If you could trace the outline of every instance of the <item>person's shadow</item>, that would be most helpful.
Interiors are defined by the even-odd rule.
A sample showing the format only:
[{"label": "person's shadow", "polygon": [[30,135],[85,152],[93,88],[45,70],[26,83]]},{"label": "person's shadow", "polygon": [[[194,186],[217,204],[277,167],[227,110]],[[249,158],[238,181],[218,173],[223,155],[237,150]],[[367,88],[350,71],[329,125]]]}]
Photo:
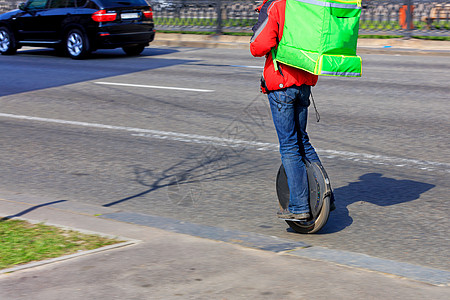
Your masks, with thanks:
[{"label": "person's shadow", "polygon": [[340,231],[352,224],[353,220],[350,215],[347,207],[353,203],[362,201],[381,206],[389,206],[411,201],[418,199],[421,194],[435,187],[435,185],[409,180],[398,180],[391,178],[383,177],[383,175],[378,173],[368,173],[359,177],[359,181],[350,183],[349,185],[335,189],[334,191],[336,202],[336,210],[330,213],[330,217],[326,225],[319,232],[319,234],[327,234]]}]

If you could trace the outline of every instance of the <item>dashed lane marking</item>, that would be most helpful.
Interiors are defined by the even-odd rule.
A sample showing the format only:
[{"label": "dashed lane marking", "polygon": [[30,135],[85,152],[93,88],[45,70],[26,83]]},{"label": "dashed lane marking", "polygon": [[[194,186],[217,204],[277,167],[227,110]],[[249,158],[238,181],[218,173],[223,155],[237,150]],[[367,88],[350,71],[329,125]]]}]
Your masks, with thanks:
[{"label": "dashed lane marking", "polygon": [[215,90],[198,89],[179,87],[158,86],[148,85],[131,84],[125,83],[104,82],[95,82],[95,84],[104,85],[109,85],[120,86],[131,87],[146,88],[157,89],[178,90],[182,91],[199,92],[209,93],[210,92],[215,92]]}]

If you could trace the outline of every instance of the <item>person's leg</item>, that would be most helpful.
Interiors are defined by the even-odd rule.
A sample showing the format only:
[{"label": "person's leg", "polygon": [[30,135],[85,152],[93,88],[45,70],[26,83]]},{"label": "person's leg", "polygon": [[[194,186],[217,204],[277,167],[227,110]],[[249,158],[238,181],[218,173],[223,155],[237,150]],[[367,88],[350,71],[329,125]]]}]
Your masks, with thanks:
[{"label": "person's leg", "polygon": [[299,139],[300,151],[302,154],[308,161],[320,163],[320,160],[314,148],[310,142],[309,137],[306,131],[308,114],[308,108],[310,104],[310,100],[311,86],[303,85],[299,88],[299,92],[297,96],[297,100],[295,108],[295,114],[297,129],[298,137]]},{"label": "person's leg", "polygon": [[[296,123],[298,126],[297,130],[299,139],[299,144],[303,146],[300,150],[302,154],[307,160],[311,162],[315,162],[321,164],[321,162],[314,148],[310,142],[309,137],[306,131],[307,124],[308,110],[307,108],[310,104],[310,100],[311,87],[304,85],[300,87],[300,92],[297,98],[298,99],[295,114],[296,118]],[[336,210],[335,202],[335,198],[332,190],[330,197],[330,211]]]},{"label": "person's leg", "polygon": [[296,123],[296,104],[299,91],[299,87],[293,87],[282,90],[272,92],[268,94],[274,124],[277,132],[280,148],[281,159],[287,175],[290,194],[289,211],[294,214],[309,213],[309,196],[306,169],[300,149],[299,144],[299,137],[297,132],[298,126]]}]

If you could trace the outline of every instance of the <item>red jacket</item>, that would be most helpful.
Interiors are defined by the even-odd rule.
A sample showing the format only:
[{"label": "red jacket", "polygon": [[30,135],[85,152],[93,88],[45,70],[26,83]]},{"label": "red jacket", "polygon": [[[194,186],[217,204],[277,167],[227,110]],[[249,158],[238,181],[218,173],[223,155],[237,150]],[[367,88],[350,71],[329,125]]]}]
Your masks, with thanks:
[{"label": "red jacket", "polygon": [[282,37],[285,18],[286,0],[274,0],[268,3],[266,3],[271,0],[264,0],[263,4],[256,10],[260,12],[257,24],[253,27],[254,33],[250,45],[250,50],[253,56],[257,57],[266,56],[266,59],[263,74],[265,85],[262,81],[262,90],[264,93],[289,87],[294,85],[299,86],[304,84],[314,86],[317,82],[318,76],[299,69],[278,63],[278,71],[275,70],[271,52],[272,48],[277,46]]}]

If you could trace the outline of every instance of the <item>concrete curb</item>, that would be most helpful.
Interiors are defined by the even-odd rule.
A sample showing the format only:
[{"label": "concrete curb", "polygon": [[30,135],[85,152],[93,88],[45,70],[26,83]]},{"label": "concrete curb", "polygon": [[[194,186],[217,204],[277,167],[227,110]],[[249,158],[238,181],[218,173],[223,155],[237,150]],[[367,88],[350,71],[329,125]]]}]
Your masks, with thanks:
[{"label": "concrete curb", "polygon": [[[5,269],[0,270],[0,275],[37,267],[53,263],[60,262],[65,260],[72,259],[87,255],[101,252],[115,249],[136,244],[141,241],[135,240],[131,240],[124,242],[110,245],[95,249],[91,250],[81,251],[76,253],[53,258],[29,263]],[[71,230],[80,231],[72,227]],[[50,224],[45,223],[49,226]],[[101,235],[103,234],[98,234]]]},{"label": "concrete curb", "polygon": [[396,276],[430,284],[440,286],[450,286],[450,272],[442,270],[415,265],[401,262],[378,258],[363,254],[340,250],[335,250],[314,246],[314,247],[299,249],[289,252],[288,254],[311,259],[336,263],[336,264],[345,266],[358,268]]}]

